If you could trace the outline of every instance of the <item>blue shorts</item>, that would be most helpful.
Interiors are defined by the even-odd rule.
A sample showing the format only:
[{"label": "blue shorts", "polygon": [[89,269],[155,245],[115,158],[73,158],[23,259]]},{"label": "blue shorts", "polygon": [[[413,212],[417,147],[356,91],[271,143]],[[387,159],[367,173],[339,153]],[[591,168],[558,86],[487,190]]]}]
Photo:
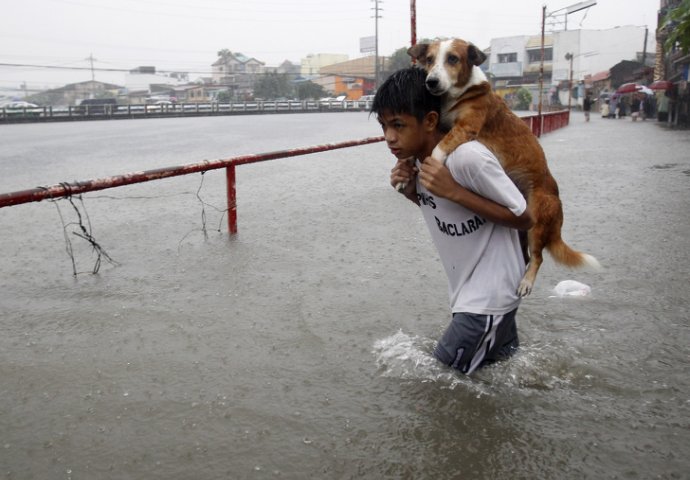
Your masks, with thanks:
[{"label": "blue shorts", "polygon": [[508,357],[516,351],[519,345],[516,322],[516,315],[517,309],[503,315],[483,315],[468,313],[454,313],[450,324],[437,344],[434,350],[434,356],[443,363],[468,374],[485,365]]}]

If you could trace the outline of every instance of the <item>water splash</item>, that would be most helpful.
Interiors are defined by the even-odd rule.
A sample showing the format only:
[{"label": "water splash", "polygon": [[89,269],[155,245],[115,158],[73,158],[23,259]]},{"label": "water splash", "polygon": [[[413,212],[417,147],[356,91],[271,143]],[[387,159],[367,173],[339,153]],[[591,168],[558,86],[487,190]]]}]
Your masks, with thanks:
[{"label": "water splash", "polygon": [[381,376],[391,378],[398,378],[406,380],[417,380],[423,382],[438,382],[445,385],[451,389],[462,383],[469,383],[467,379],[462,377],[442,365],[433,357],[432,353],[435,341],[417,336],[408,335],[400,330],[391,336],[378,340],[374,343],[373,351]]},{"label": "water splash", "polygon": [[476,390],[481,394],[500,393],[505,387],[530,392],[575,387],[582,383],[589,383],[593,372],[578,365],[576,353],[557,345],[539,345],[521,346],[517,354],[507,360],[482,368],[470,376],[466,376],[439,363],[432,354],[435,340],[411,335],[399,331],[393,335],[376,341],[373,346],[373,352],[380,375],[384,377],[439,383],[443,387],[453,389],[459,386]]}]

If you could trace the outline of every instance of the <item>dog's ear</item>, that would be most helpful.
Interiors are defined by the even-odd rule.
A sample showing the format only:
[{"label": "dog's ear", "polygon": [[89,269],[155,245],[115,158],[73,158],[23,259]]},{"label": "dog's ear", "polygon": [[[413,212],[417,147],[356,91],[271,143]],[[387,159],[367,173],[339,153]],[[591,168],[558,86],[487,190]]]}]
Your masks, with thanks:
[{"label": "dog's ear", "polygon": [[470,65],[474,65],[479,66],[487,59],[486,55],[478,48],[474,44],[469,44],[468,49],[468,61]]},{"label": "dog's ear", "polygon": [[419,60],[425,56],[430,44],[422,43],[420,44],[416,44],[411,47],[407,50],[408,55],[414,59]]}]

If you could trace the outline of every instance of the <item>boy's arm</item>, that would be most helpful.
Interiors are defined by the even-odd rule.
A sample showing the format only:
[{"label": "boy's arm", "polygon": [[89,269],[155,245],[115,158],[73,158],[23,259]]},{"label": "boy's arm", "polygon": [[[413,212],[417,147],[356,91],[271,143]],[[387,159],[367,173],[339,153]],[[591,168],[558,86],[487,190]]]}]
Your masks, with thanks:
[{"label": "boy's arm", "polygon": [[440,162],[428,157],[423,161],[419,175],[421,184],[434,194],[445,198],[461,205],[471,210],[494,223],[520,230],[529,230],[534,223],[528,206],[522,214],[518,216],[506,207],[479,195],[465,188],[456,182],[447,167]]}]

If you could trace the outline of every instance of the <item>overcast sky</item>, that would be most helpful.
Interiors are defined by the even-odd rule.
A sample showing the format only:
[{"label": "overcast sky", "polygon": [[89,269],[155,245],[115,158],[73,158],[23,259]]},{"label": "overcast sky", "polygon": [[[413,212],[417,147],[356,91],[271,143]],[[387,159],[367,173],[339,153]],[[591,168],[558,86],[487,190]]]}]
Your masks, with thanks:
[{"label": "overcast sky", "polygon": [[[341,53],[353,58],[359,57],[360,38],[375,35],[374,0],[117,0],[0,0],[3,21],[0,30],[0,63],[69,67],[90,67],[89,56],[94,56],[94,67],[104,69],[131,69],[141,65],[152,65],[162,70],[190,71],[192,79],[209,75],[218,50],[225,48],[256,58],[269,66],[277,66],[285,60],[297,63],[309,53]],[[540,33],[542,5],[551,13],[575,3],[579,0],[553,0],[546,3],[539,0],[417,0],[417,37],[457,36],[486,48],[492,38],[516,35],[536,35]],[[606,29],[624,25],[648,26],[652,37],[656,28],[659,0],[599,0],[596,6],[568,16],[568,29]],[[62,84],[90,80],[92,71],[0,66],[0,90],[16,87],[25,82],[30,90],[57,87]],[[379,54],[386,55],[410,43],[410,0],[382,0],[380,4],[379,35]],[[95,79],[121,85],[124,80],[124,73],[96,70]]]}]

